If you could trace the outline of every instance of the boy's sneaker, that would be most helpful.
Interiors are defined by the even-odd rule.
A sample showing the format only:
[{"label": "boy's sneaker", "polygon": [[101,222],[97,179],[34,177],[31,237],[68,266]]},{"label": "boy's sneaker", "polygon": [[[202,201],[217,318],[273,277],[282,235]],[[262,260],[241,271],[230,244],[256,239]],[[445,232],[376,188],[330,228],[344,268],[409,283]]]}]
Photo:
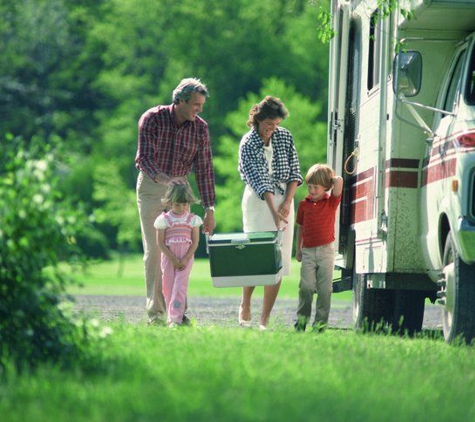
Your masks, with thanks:
[{"label": "boy's sneaker", "polygon": [[326,328],[327,328],[327,324],[320,322],[315,322],[312,326],[312,332],[316,333],[318,333],[316,334],[325,332]]},{"label": "boy's sneaker", "polygon": [[298,316],[297,319],[294,324],[294,327],[297,332],[304,332],[306,328],[306,318],[301,316]]}]

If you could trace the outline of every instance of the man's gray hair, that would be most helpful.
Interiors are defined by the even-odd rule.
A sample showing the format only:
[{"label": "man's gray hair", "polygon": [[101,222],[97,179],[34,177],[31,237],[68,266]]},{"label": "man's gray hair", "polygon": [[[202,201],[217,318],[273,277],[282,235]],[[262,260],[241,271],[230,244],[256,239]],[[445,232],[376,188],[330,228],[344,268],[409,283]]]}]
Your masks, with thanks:
[{"label": "man's gray hair", "polygon": [[210,96],[209,95],[206,85],[201,82],[200,79],[194,78],[186,78],[182,79],[178,86],[173,90],[172,100],[174,104],[178,104],[182,99],[186,102],[191,99],[192,93],[197,92],[206,97]]}]

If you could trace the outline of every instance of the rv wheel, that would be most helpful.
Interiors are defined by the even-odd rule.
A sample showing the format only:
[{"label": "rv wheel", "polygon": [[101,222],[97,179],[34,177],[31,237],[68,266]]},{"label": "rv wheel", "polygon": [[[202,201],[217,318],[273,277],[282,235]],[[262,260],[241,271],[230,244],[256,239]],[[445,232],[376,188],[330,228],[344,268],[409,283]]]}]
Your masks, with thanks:
[{"label": "rv wheel", "polygon": [[450,343],[460,338],[469,344],[475,336],[475,309],[473,305],[475,298],[475,265],[467,265],[461,259],[457,251],[450,231],[446,241],[443,259],[443,270],[445,282],[445,286],[442,291],[442,295],[445,301],[443,312],[443,329],[445,340]]},{"label": "rv wheel", "polygon": [[378,289],[368,289],[366,285],[366,280],[364,275],[354,273],[353,278],[353,317],[355,325],[355,329],[365,331],[375,331],[386,330],[392,316],[394,308],[393,291]]}]

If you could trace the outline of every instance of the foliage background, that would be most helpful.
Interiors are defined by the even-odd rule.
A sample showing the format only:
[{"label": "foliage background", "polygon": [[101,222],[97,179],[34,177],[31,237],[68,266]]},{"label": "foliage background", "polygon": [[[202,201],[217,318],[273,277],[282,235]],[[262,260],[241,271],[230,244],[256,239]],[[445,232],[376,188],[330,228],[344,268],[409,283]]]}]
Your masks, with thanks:
[{"label": "foliage background", "polygon": [[[0,133],[13,135],[5,139],[23,138],[27,144],[33,140],[48,144],[54,141],[60,143],[64,152],[57,163],[57,172],[61,177],[60,189],[64,196],[85,204],[86,210],[94,224],[94,229],[78,237],[78,243],[88,255],[106,257],[112,249],[140,251],[140,231],[134,193],[137,171],[134,166],[137,141],[137,121],[144,111],[158,104],[170,104],[172,91],[182,77],[199,76],[208,86],[211,93],[202,115],[209,122],[216,165],[217,189],[217,231],[237,231],[241,229],[240,200],[243,187],[237,172],[237,151],[239,140],[247,130],[246,123],[250,106],[268,94],[281,97],[291,114],[283,123],[294,134],[303,174],[312,163],[325,160],[328,46],[318,40],[320,7],[328,7],[328,1],[290,0],[85,0],[0,0],[0,116]],[[298,191],[296,200],[302,199],[305,193],[303,188]],[[194,212],[203,213],[198,206]]]}]

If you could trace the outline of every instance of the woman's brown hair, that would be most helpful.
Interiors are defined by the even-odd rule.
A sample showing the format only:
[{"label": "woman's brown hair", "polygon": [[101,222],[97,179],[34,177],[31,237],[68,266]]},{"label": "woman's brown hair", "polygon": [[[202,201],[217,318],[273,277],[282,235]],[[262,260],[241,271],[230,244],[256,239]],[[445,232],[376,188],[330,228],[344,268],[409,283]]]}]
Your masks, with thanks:
[{"label": "woman's brown hair", "polygon": [[252,107],[249,114],[249,119],[247,123],[248,126],[257,129],[259,123],[266,119],[272,119],[279,118],[284,119],[290,115],[288,111],[281,100],[277,98],[270,96],[266,96],[262,101]]}]

